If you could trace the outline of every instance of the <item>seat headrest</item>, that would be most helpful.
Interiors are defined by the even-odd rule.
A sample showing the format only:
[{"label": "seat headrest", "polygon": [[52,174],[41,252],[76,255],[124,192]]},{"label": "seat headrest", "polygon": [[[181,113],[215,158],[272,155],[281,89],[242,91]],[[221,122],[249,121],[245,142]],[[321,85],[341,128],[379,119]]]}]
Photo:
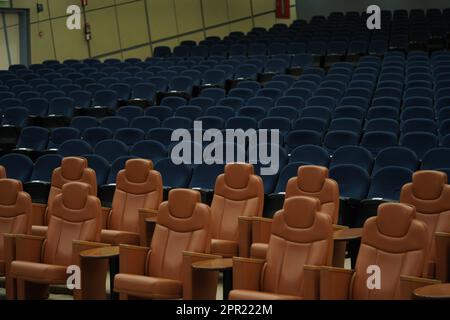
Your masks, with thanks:
[{"label": "seat headrest", "polygon": [[230,163],[226,165],[224,170],[225,174],[225,180],[226,184],[232,188],[237,189],[241,189],[245,188],[248,184],[250,177],[254,172],[253,165],[244,163]]},{"label": "seat headrest", "polygon": [[447,184],[447,177],[446,173],[441,172],[437,171],[419,171],[414,174],[412,180],[413,182],[412,187],[414,196],[420,199],[427,200],[431,200],[438,199],[441,195],[445,184]]},{"label": "seat headrest", "polygon": [[316,214],[320,209],[320,201],[316,198],[301,196],[295,196],[289,198],[285,200],[283,211],[286,224],[291,227],[296,228],[300,228],[304,229],[312,226],[314,222]]},{"label": "seat headrest", "polygon": [[71,182],[66,184],[62,188],[62,200],[65,207],[74,210],[79,210],[85,207],[89,195],[90,187],[88,184],[79,182]]},{"label": "seat headrest", "polygon": [[68,180],[78,180],[82,177],[84,169],[88,168],[88,163],[86,159],[85,158],[71,157],[67,157],[63,159],[62,158],[61,167],[61,172],[64,178]]},{"label": "seat headrest", "polygon": [[410,227],[411,223],[416,216],[416,212],[415,207],[406,204],[398,203],[384,203],[379,206],[376,221],[379,232],[386,236],[393,237],[402,237],[406,235]]},{"label": "seat headrest", "polygon": [[0,165],[0,179],[3,179],[7,178],[6,173],[6,171],[4,167]]},{"label": "seat headrest", "polygon": [[149,171],[153,170],[153,163],[151,160],[139,159],[131,159],[126,162],[125,167],[125,172],[127,180],[133,183],[142,183],[146,181],[148,176]]},{"label": "seat headrest", "polygon": [[20,181],[11,179],[0,179],[0,205],[7,205],[5,206],[13,205],[15,204],[17,200],[18,192],[22,191],[22,184]]},{"label": "seat headrest", "polygon": [[197,203],[201,202],[200,192],[194,190],[188,189],[174,189],[169,192],[168,201],[169,208],[171,215],[172,215],[178,218],[188,218],[192,216],[194,210]]},{"label": "seat headrest", "polygon": [[328,169],[324,167],[309,165],[299,167],[298,172],[297,178],[298,187],[302,190],[306,192],[313,193],[319,192],[323,187],[325,181],[328,177]]}]

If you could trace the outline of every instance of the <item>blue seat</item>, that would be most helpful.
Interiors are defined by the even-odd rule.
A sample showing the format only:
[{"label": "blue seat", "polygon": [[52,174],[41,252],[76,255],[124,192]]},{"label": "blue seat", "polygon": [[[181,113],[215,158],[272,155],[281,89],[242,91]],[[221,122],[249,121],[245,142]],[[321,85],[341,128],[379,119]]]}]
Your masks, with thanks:
[{"label": "blue seat", "polygon": [[274,193],[281,193],[285,192],[287,183],[291,178],[296,177],[298,172],[298,168],[304,164],[301,163],[294,162],[287,164],[285,167],[280,170],[280,172],[277,184],[275,188]]},{"label": "blue seat", "polygon": [[257,78],[258,73],[258,69],[255,65],[249,64],[242,64],[237,67],[235,75],[235,79],[239,80],[244,79],[256,80]]},{"label": "blue seat", "polygon": [[224,121],[222,118],[215,116],[203,116],[198,118],[194,120],[202,123],[202,128],[203,130],[214,129],[222,130],[224,127]]},{"label": "blue seat", "polygon": [[114,139],[122,142],[128,146],[129,148],[135,144],[136,143],[145,139],[145,132],[139,129],[135,128],[123,128],[117,130],[114,135]]},{"label": "blue seat", "polygon": [[[128,102],[131,106],[132,104],[139,100],[148,101],[146,102],[151,103],[154,101],[156,93],[157,93],[157,89],[154,84],[148,83],[138,83],[133,86],[131,91],[130,94],[131,101]],[[135,102],[132,101],[134,100]]]},{"label": "blue seat", "polygon": [[204,97],[213,99],[217,104],[217,100],[218,101],[226,96],[225,90],[220,88],[209,88],[202,90],[200,94],[200,97]]},{"label": "blue seat", "polygon": [[137,117],[132,120],[130,124],[130,127],[139,129],[145,132],[147,132],[151,129],[160,127],[161,123],[161,122],[158,118],[149,116],[140,116],[142,117]]},{"label": "blue seat", "polygon": [[363,147],[357,146],[344,146],[337,149],[334,153],[331,161],[330,168],[340,165],[352,164],[353,165],[358,166],[363,169],[368,173],[370,173],[373,165],[374,159],[370,151]]},{"label": "blue seat", "polygon": [[141,107],[133,106],[124,106],[126,107],[122,107],[117,110],[116,115],[124,118],[128,119],[129,123],[131,123],[133,119],[137,118],[138,117],[143,116],[143,110]]},{"label": "blue seat", "polygon": [[28,120],[29,112],[27,108],[21,107],[12,107],[3,112],[3,118],[1,122],[2,127],[3,126],[12,126],[17,128],[21,128],[26,126],[28,122]]},{"label": "blue seat", "polygon": [[102,127],[90,127],[92,128],[87,128],[83,133],[83,140],[87,142],[94,149],[98,142],[105,140],[112,139],[113,135],[113,133],[110,129]]},{"label": "blue seat", "polygon": [[61,116],[69,118],[71,118],[74,112],[74,100],[71,98],[61,97],[63,98],[55,98],[51,100],[49,105],[48,114],[54,116]]},{"label": "blue seat", "polygon": [[175,109],[179,107],[187,104],[187,100],[181,97],[171,96],[168,97],[166,97],[161,100],[160,106],[164,106],[169,107],[173,109]]},{"label": "blue seat", "polygon": [[93,154],[89,154],[91,155],[83,155],[83,157],[87,159],[88,163],[88,167],[94,170],[96,174],[97,181],[97,185],[100,186],[106,184],[109,173],[110,167],[110,165],[107,160],[100,156]]},{"label": "blue seat", "polygon": [[22,129],[20,136],[17,142],[16,149],[24,149],[36,151],[42,151],[46,149],[48,144],[49,136],[49,132],[47,129],[40,127],[30,126]]},{"label": "blue seat", "polygon": [[74,106],[77,108],[89,108],[91,104],[92,95],[89,91],[81,90],[75,90],[71,92],[69,96],[74,100]]},{"label": "blue seat", "polygon": [[[167,157],[167,151],[166,146],[159,142],[155,141],[149,141],[146,140],[135,143],[130,150],[130,155],[135,157],[147,159],[151,160],[155,163],[164,158]],[[162,173],[165,174],[165,172]]]},{"label": "blue seat", "polygon": [[102,127],[109,129],[114,134],[117,130],[128,127],[128,121],[126,118],[117,116],[111,116],[105,118],[101,120],[100,125]]},{"label": "blue seat", "polygon": [[30,182],[42,182],[51,183],[53,171],[57,168],[61,166],[61,162],[63,158],[61,155],[55,154],[48,154],[39,157],[36,161],[31,175],[29,179]]},{"label": "blue seat", "polygon": [[408,148],[400,147],[388,147],[381,150],[376,157],[373,170],[373,174],[385,167],[394,166],[406,168],[412,171],[416,171],[418,164],[418,160],[416,154]]},{"label": "blue seat", "polygon": [[229,97],[221,99],[220,99],[217,104],[219,106],[225,106],[233,108],[234,110],[238,110],[239,109],[243,106],[245,105],[245,103],[244,99],[237,97]]},{"label": "blue seat", "polygon": [[357,120],[361,122],[364,120],[366,114],[365,110],[360,107],[356,106],[339,106],[341,107],[337,107],[334,111],[334,119],[346,118],[344,119],[352,118]]},{"label": "blue seat", "polygon": [[267,110],[273,107],[274,105],[274,99],[273,99],[269,97],[258,96],[249,99],[246,104],[248,106],[256,106],[261,107],[266,110]]},{"label": "blue seat", "polygon": [[384,118],[392,119],[397,120],[399,117],[399,109],[392,107],[387,106],[385,107],[380,106],[378,107],[372,107],[368,110],[366,118],[368,120]]},{"label": "blue seat", "polygon": [[0,158],[0,165],[5,168],[7,177],[11,179],[15,179],[20,181],[25,182],[29,181],[29,179],[32,173],[33,168],[33,164],[32,160],[28,157],[21,154],[11,153],[5,155]]},{"label": "blue seat", "polygon": [[86,129],[98,126],[98,122],[96,118],[87,116],[80,116],[72,118],[70,126],[79,130],[82,135]]},{"label": "blue seat", "polygon": [[439,132],[442,137],[446,136],[446,135],[450,134],[450,119],[446,119],[448,120],[445,120],[440,123]]},{"label": "blue seat", "polygon": [[306,88],[290,88],[292,89],[288,89],[285,93],[286,96],[289,96],[298,97],[306,101],[307,100],[312,96],[312,92],[310,89]]},{"label": "blue seat", "polygon": [[165,120],[167,118],[173,116],[174,110],[175,109],[170,107],[164,106],[152,106],[145,111],[145,116],[153,117],[158,118],[161,122]]},{"label": "blue seat", "polygon": [[190,105],[197,106],[198,106],[204,109],[215,105],[215,100],[205,97],[197,97],[190,100]]},{"label": "blue seat", "polygon": [[319,166],[328,167],[330,160],[330,156],[327,150],[320,146],[314,145],[305,145],[295,148],[292,152],[289,161],[291,163],[296,163],[304,165],[314,165]]},{"label": "blue seat", "polygon": [[296,78],[290,75],[282,74],[281,75],[277,75],[273,76],[271,81],[274,82],[284,82],[287,86],[288,87],[292,86]]},{"label": "blue seat", "polygon": [[109,140],[104,140],[97,143],[93,153],[102,157],[110,163],[113,163],[117,159],[123,156],[128,156],[128,149],[127,145],[120,141],[111,139],[107,139]]},{"label": "blue seat", "polygon": [[357,145],[359,141],[359,134],[350,131],[342,130],[334,131],[328,132],[325,136],[323,141],[323,145],[330,153],[334,153],[334,151],[343,146],[348,146]]},{"label": "blue seat", "polygon": [[282,94],[281,90],[273,88],[265,88],[258,90],[256,94],[257,97],[266,97],[275,100],[282,96]]},{"label": "blue seat", "polygon": [[411,107],[406,108],[402,111],[401,116],[401,121],[406,121],[412,119],[425,119],[434,120],[436,117],[435,112],[433,108],[423,107],[419,107],[421,106],[415,107],[411,106]]},{"label": "blue seat", "polygon": [[383,149],[387,147],[397,146],[398,142],[397,135],[393,133],[389,132],[381,131],[374,131],[372,132],[368,132],[364,134],[361,141],[361,145],[371,152],[375,157]]},{"label": "blue seat", "polygon": [[345,130],[354,132],[358,134],[361,132],[361,128],[362,126],[361,122],[357,119],[351,118],[339,118],[331,121],[330,125],[328,129],[330,131],[334,131]]},{"label": "blue seat", "polygon": [[207,71],[206,71],[203,76],[202,84],[206,86],[215,86],[224,87],[227,77],[226,73],[222,70],[216,69],[211,69]]},{"label": "blue seat", "polygon": [[366,123],[365,132],[369,132],[380,131],[389,132],[398,135],[399,129],[399,125],[397,121],[392,119],[386,118],[381,118],[377,119],[374,119],[370,120]]},{"label": "blue seat", "polygon": [[75,139],[73,140],[69,140],[61,144],[58,149],[58,154],[64,157],[79,156],[81,156],[87,154],[92,154],[93,150],[91,146],[85,141],[79,139]]},{"label": "blue seat", "polygon": [[304,99],[300,97],[294,96],[283,96],[276,101],[275,105],[278,106],[289,106],[295,108],[299,110],[303,108],[305,105]]},{"label": "blue seat", "polygon": [[147,80],[147,83],[152,85],[153,87],[153,91],[155,88],[157,92],[164,92],[167,90],[168,86],[168,79],[162,76],[153,76]]},{"label": "blue seat", "polygon": [[184,188],[188,187],[192,176],[192,168],[184,164],[176,165],[173,163],[171,158],[165,158],[160,160],[155,164],[154,169],[162,173],[163,184],[166,189],[168,187],[173,188]]},{"label": "blue seat", "polygon": [[225,121],[225,122],[229,119],[235,116],[236,113],[234,109],[230,107],[224,106],[213,106],[208,108],[205,112],[205,116],[215,116],[219,117]]},{"label": "blue seat", "polygon": [[237,89],[247,89],[251,90],[253,95],[257,93],[261,88],[261,84],[259,82],[255,81],[248,80],[246,81],[240,81],[236,86]]},{"label": "blue seat", "polygon": [[369,105],[369,100],[362,97],[348,96],[343,98],[342,98],[340,102],[340,106],[355,106],[359,107],[364,110],[367,110]]},{"label": "blue seat", "polygon": [[293,130],[287,134],[285,143],[288,151],[294,150],[296,148],[303,145],[307,145],[309,144],[316,145],[320,145],[321,143],[321,135],[318,133],[314,131],[308,130]]},{"label": "blue seat", "polygon": [[315,131],[322,135],[326,130],[328,126],[328,122],[323,119],[310,117],[302,117],[302,118],[295,120],[292,122],[292,126],[293,130],[308,130]]},{"label": "blue seat", "polygon": [[314,59],[312,55],[308,53],[299,53],[294,55],[291,62],[291,66],[297,68],[303,68],[308,67],[313,65],[314,61]]},{"label": "blue seat", "polygon": [[224,164],[215,164],[211,165],[205,164],[200,164],[194,168],[191,180],[189,184],[189,188],[199,188],[203,190],[213,190],[215,185],[216,179],[219,175],[223,174],[225,166]]},{"label": "blue seat", "polygon": [[129,156],[121,156],[123,157],[116,158],[112,164],[111,165],[107,181],[107,184],[112,184],[116,183],[116,178],[118,173],[125,168],[125,165],[127,161],[134,158],[135,157]]},{"label": "blue seat", "polygon": [[405,121],[404,121],[401,126],[401,131],[402,135],[413,132],[428,132],[436,135],[437,133],[437,129],[438,129],[435,121],[434,120],[424,119],[413,119]]},{"label": "blue seat", "polygon": [[430,150],[438,146],[438,138],[434,134],[426,132],[414,132],[403,135],[400,141],[400,145],[408,148],[415,152],[420,161],[424,155]]},{"label": "blue seat", "polygon": [[58,149],[59,146],[66,141],[70,140],[79,139],[80,139],[81,135],[79,130],[75,128],[67,127],[59,127],[61,128],[56,128],[52,130],[50,138],[48,145],[48,149]]},{"label": "blue seat", "polygon": [[202,116],[203,114],[203,110],[202,108],[197,106],[190,105],[188,106],[182,106],[176,109],[174,116],[175,117],[182,117],[187,118],[193,121],[197,118]]},{"label": "blue seat", "polygon": [[167,128],[175,130],[178,129],[189,129],[193,128],[193,122],[191,119],[184,117],[172,117],[165,119],[162,124],[162,128]]},{"label": "blue seat", "polygon": [[264,70],[265,73],[282,74],[286,73],[286,70],[289,65],[284,59],[274,58],[270,59],[265,63]]},{"label": "blue seat", "polygon": [[278,129],[279,130],[281,135],[283,136],[288,132],[291,130],[291,122],[289,118],[283,117],[274,117],[270,116],[268,117],[260,120],[258,125],[259,129],[274,130]]},{"label": "blue seat", "polygon": [[301,112],[301,118],[307,118],[305,117],[312,118],[319,118],[324,120],[328,123],[331,117],[331,113],[330,110],[324,107],[305,107]]},{"label": "blue seat", "polygon": [[331,167],[329,173],[329,177],[337,182],[339,186],[340,197],[351,199],[361,200],[367,197],[370,184],[370,177],[367,171],[359,166],[351,164],[339,164]]},{"label": "blue seat", "polygon": [[241,129],[245,131],[249,129],[258,129],[258,124],[256,120],[250,117],[232,117],[227,120],[226,125],[226,129]]},{"label": "blue seat", "polygon": [[448,173],[450,166],[450,148],[441,147],[439,148],[435,148],[428,151],[423,157],[422,161],[421,170],[440,170]]},{"label": "blue seat", "polygon": [[92,105],[95,107],[101,107],[111,109],[115,109],[117,105],[118,100],[118,96],[116,92],[112,90],[104,89],[105,90],[100,90],[95,93],[93,97]]},{"label": "blue seat", "polygon": [[390,166],[389,167],[385,167],[379,170],[372,176],[372,180],[370,188],[368,194],[368,199],[380,198],[387,200],[399,200],[402,187],[407,183],[411,182],[413,173],[411,170],[402,167]]},{"label": "blue seat", "polygon": [[248,117],[253,118],[258,121],[266,116],[266,109],[262,107],[256,106],[247,106],[239,109],[238,114],[239,117]]},{"label": "blue seat", "polygon": [[177,92],[181,93],[186,94],[190,97],[191,94],[194,86],[194,82],[192,78],[185,76],[176,76],[169,80],[169,86],[168,90],[171,92]]},{"label": "blue seat", "polygon": [[171,139],[172,137],[173,130],[169,128],[156,128],[148,131],[146,138],[148,140],[152,140],[157,141],[168,147],[173,143]]},{"label": "blue seat", "polygon": [[185,76],[191,78],[195,86],[199,86],[202,80],[202,74],[201,72],[197,70],[193,70],[189,69],[190,70],[185,70],[181,72],[181,76]]}]

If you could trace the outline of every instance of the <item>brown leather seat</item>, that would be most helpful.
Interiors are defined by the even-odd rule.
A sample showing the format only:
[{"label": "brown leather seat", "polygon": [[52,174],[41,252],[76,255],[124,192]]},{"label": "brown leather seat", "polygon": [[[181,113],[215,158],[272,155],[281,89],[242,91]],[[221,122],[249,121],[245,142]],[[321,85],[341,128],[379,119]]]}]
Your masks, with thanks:
[{"label": "brown leather seat", "polygon": [[4,243],[4,234],[25,234],[30,232],[30,219],[32,211],[32,204],[30,196],[26,193],[22,191],[22,184],[20,181],[9,179],[0,179],[0,276],[5,276]]},{"label": "brown leather seat", "polygon": [[140,232],[139,215],[145,210],[156,211],[162,202],[163,192],[162,178],[159,172],[153,170],[153,164],[151,160],[137,159],[131,159],[126,162],[125,169],[119,172],[116,179],[116,187],[111,210],[106,223],[106,229],[102,230],[102,234],[101,241],[115,245],[122,244],[133,244],[138,245],[140,242]]},{"label": "brown leather seat", "polygon": [[[339,299],[374,300],[381,299],[386,300],[411,298],[411,291],[404,289],[410,289],[409,283],[417,282],[422,273],[427,255],[427,225],[416,218],[415,208],[406,204],[392,203],[386,203],[379,206],[377,216],[370,218],[365,222],[362,234],[361,245],[356,263],[355,271],[336,268],[323,268],[320,274],[320,293],[321,299]],[[376,281],[369,280],[370,276],[379,276],[379,288],[369,288],[368,282],[376,286]],[[379,268],[379,273],[375,274],[368,267],[375,266]]]},{"label": "brown leather seat", "polygon": [[66,268],[70,265],[79,265],[79,250],[75,249],[75,239],[87,242],[100,240],[102,218],[100,200],[96,197],[91,195],[91,186],[87,184],[78,182],[65,183],[60,194],[56,195],[50,208],[49,225],[46,238],[27,236],[16,236],[16,258],[10,265],[10,276],[17,281],[17,298],[22,299],[44,298],[48,296],[48,284],[65,284],[67,279]]},{"label": "brown leather seat", "polygon": [[328,177],[328,169],[324,167],[308,165],[299,167],[297,176],[290,179],[287,184],[285,197],[286,199],[293,196],[305,196],[314,197],[320,200],[321,206],[321,211],[331,216],[333,224],[337,224],[339,215],[339,187],[337,183]]},{"label": "brown leather seat", "polygon": [[[61,161],[61,166],[53,171],[52,176],[51,186],[46,207],[40,208],[46,210],[39,215],[43,215],[43,218],[42,218],[44,225],[48,225],[50,208],[56,196],[60,194],[64,185],[70,182],[80,182],[88,184],[90,186],[89,190],[89,194],[93,196],[97,196],[97,184],[95,171],[89,168],[87,160],[83,158],[73,157],[66,157]],[[37,207],[33,213],[40,214],[36,211],[39,207]]]},{"label": "brown leather seat", "polygon": [[[306,291],[304,265],[317,266],[330,265],[333,251],[333,226],[329,215],[320,211],[320,201],[315,198],[300,196],[293,196],[286,200],[283,209],[275,214],[272,225],[272,230],[266,260],[262,260],[239,258],[234,258],[233,279],[233,289],[230,293],[230,299],[242,299],[246,300],[261,299],[302,299]],[[259,270],[255,270],[255,265],[259,265]]]},{"label": "brown leather seat", "polygon": [[4,167],[0,165],[0,179],[3,179],[7,178],[6,173],[6,171]]},{"label": "brown leather seat", "polygon": [[400,202],[415,206],[417,219],[422,221],[428,225],[428,251],[429,255],[424,270],[424,276],[436,277],[445,282],[449,281],[448,268],[448,258],[440,259],[444,264],[437,265],[437,256],[436,241],[440,239],[435,236],[437,232],[442,233],[450,234],[450,185],[447,184],[447,176],[445,173],[436,171],[419,171],[414,174],[412,182],[405,185],[402,189],[400,198]]},{"label": "brown leather seat", "polygon": [[191,261],[187,265],[183,265],[185,259],[184,252],[188,251],[203,253],[207,251],[209,242],[211,216],[210,209],[207,205],[201,203],[200,192],[186,189],[175,189],[170,191],[168,200],[160,205],[153,237],[150,248],[125,245],[120,245],[120,272],[115,278],[115,291],[119,292],[121,300],[131,297],[139,297],[153,299],[176,299],[188,296],[189,288],[187,282],[191,277]]},{"label": "brown leather seat", "polygon": [[254,173],[252,164],[236,163],[232,163],[225,166],[224,174],[219,175],[216,181],[213,200],[211,205],[212,217],[212,230],[211,253],[221,255],[225,257],[231,257],[239,255],[239,234],[238,229],[239,217],[261,217],[264,203],[264,189],[262,179]]}]

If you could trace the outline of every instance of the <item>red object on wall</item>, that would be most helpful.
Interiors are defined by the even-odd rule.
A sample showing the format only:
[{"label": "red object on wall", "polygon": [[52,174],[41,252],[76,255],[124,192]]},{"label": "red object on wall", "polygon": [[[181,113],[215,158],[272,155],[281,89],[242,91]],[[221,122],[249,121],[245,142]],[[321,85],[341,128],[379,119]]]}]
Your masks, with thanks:
[{"label": "red object on wall", "polygon": [[285,19],[289,19],[290,17],[290,0],[276,0],[276,17],[278,18]]},{"label": "red object on wall", "polygon": [[83,6],[87,6],[88,4],[88,0],[81,0],[81,5]]}]

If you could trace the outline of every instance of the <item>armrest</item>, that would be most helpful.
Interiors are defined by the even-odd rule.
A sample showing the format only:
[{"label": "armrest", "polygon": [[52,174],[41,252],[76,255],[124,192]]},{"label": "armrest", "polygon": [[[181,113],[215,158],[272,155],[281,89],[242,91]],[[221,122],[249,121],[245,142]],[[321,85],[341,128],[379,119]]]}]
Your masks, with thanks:
[{"label": "armrest", "polygon": [[411,300],[413,297],[413,293],[415,289],[422,287],[441,283],[439,280],[435,280],[431,279],[417,277],[402,275],[400,277],[400,294],[399,299],[402,300]]},{"label": "armrest", "polygon": [[252,242],[255,243],[255,242],[260,243],[268,243],[270,239],[272,223],[272,219],[265,218],[261,217],[255,217],[253,218],[252,227]]},{"label": "armrest", "polygon": [[350,288],[351,282],[354,272],[355,271],[341,268],[322,266],[320,272],[320,300],[345,300],[349,299]]},{"label": "armrest", "polygon": [[34,236],[38,236],[43,237],[45,238],[47,234],[48,226],[43,226],[33,225],[31,228],[31,234]]},{"label": "armrest", "polygon": [[349,229],[349,227],[341,225],[334,224],[333,226],[333,230],[336,231]]},{"label": "armrest", "polygon": [[333,237],[334,241],[347,241],[360,239],[362,235],[363,228],[344,228],[342,229],[335,229],[335,231]]},{"label": "armrest", "polygon": [[238,257],[233,257],[233,289],[238,289],[251,290],[260,291],[261,274],[264,268],[265,260],[259,259],[244,258]]},{"label": "armrest", "polygon": [[47,206],[46,204],[34,203],[32,205],[32,212],[31,221],[31,225],[44,225],[46,221],[45,220]]},{"label": "armrest", "polygon": [[81,289],[73,289],[73,295],[75,300],[85,300],[106,299],[106,290],[105,285],[108,266],[108,260],[81,259],[80,252],[90,249],[109,246],[109,244],[77,240],[72,241],[72,264],[80,267],[81,273]]},{"label": "armrest", "polygon": [[151,241],[156,224],[156,219],[158,211],[157,210],[145,209],[139,209],[139,223],[140,245],[143,246],[149,246],[149,245]]},{"label": "armrest", "polygon": [[15,288],[14,281],[10,276],[9,278],[11,264],[16,258],[16,250],[15,235],[9,234],[4,234],[4,251],[5,275],[6,277],[5,282],[6,296],[8,300],[16,299],[16,292]]},{"label": "armrest", "polygon": [[445,283],[450,282],[449,266],[450,262],[450,233],[442,232],[435,232],[436,248],[436,268],[435,277]]},{"label": "armrest", "polygon": [[183,300],[215,300],[216,296],[218,281],[218,271],[204,272],[192,268],[192,264],[198,261],[222,258],[218,255],[184,251],[183,256],[182,270],[183,276]]},{"label": "armrest", "polygon": [[151,252],[150,248],[146,247],[137,246],[129,245],[120,245],[120,273],[124,273],[138,275],[145,275],[146,267],[149,256]]},{"label": "armrest", "polygon": [[244,257],[249,257],[250,255],[250,248],[252,241],[252,221],[253,221],[252,217],[251,217],[242,216],[238,217],[238,231],[239,237],[238,244],[239,248],[238,250],[239,256]]},{"label": "armrest", "polygon": [[44,246],[45,242],[45,238],[43,237],[28,235],[15,235],[16,256],[15,259],[18,260],[33,262],[41,262],[42,250]]},{"label": "armrest", "polygon": [[321,266],[305,265],[303,275],[303,298],[306,300],[320,300],[320,276]]},{"label": "armrest", "polygon": [[111,213],[111,208],[106,207],[102,207],[101,209],[102,213],[102,229],[108,229],[109,225],[109,221]]}]

